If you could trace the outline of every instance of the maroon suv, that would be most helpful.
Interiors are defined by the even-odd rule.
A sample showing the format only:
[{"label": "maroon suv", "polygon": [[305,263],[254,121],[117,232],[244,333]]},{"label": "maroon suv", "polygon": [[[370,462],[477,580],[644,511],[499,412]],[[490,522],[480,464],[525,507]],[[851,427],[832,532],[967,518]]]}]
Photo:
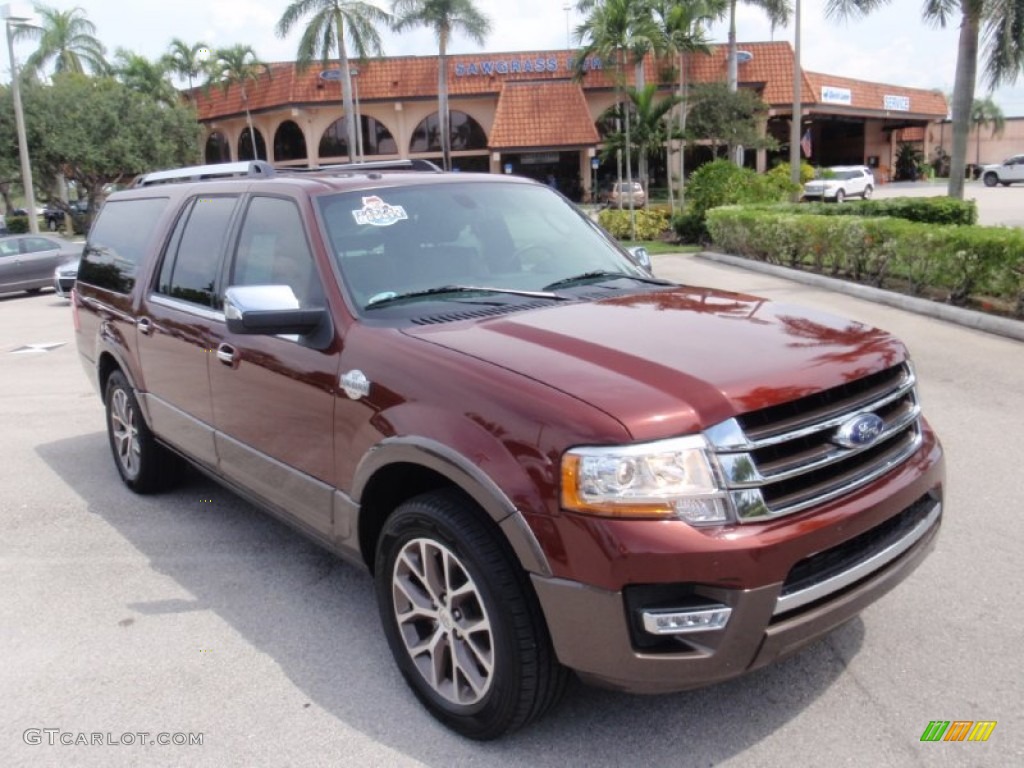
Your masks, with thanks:
[{"label": "maroon suv", "polygon": [[590,682],[631,692],[675,691],[734,677],[791,653],[846,621],[909,574],[932,548],[940,522],[943,474],[941,446],[918,410],[913,369],[902,344],[879,329],[751,296],[673,284],[657,278],[556,192],[540,184],[504,176],[440,173],[406,164],[346,166],[312,172],[278,171],[258,162],[157,172],[109,198],[89,234],[73,300],[81,361],[103,397],[114,461],[126,485],[137,493],[155,492],[178,480],[185,460],[375,575],[382,624],[397,663],[413,691],[436,717],[468,737],[492,739],[541,715],[558,700],[570,670]]}]

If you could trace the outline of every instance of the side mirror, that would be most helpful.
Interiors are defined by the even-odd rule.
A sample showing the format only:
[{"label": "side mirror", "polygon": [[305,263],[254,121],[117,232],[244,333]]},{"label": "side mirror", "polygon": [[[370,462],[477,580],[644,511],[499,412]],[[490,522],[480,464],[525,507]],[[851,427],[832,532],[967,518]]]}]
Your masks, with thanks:
[{"label": "side mirror", "polygon": [[637,263],[645,269],[649,274],[653,274],[651,258],[646,248],[642,246],[632,246],[627,249]]},{"label": "side mirror", "polygon": [[300,308],[298,300],[288,285],[265,285],[261,286],[234,286],[225,290],[224,310],[228,331],[242,335],[279,335],[286,334],[308,335],[321,327],[328,311],[323,308]]}]

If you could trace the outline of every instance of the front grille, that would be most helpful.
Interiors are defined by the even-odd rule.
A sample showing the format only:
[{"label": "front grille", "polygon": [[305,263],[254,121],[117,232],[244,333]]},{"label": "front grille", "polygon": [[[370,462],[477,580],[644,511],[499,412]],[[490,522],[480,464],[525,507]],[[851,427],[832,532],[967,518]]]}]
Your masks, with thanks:
[{"label": "front grille", "polygon": [[[920,445],[919,407],[914,387],[915,381],[911,366],[903,364],[815,394],[730,419],[706,432],[719,466],[723,481],[741,523],[781,517],[835,499],[880,477],[908,459]],[[878,435],[855,445],[842,438],[840,428],[870,413],[878,417]]]}]

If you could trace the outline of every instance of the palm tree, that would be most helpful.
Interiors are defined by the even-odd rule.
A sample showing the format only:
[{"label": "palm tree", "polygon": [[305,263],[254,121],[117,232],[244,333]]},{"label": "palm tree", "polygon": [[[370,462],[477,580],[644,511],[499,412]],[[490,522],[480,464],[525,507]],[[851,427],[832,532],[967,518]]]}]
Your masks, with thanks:
[{"label": "palm tree", "polygon": [[459,31],[481,46],[492,29],[490,21],[476,6],[473,0],[393,0],[392,9],[394,16],[393,30],[398,31],[423,26],[433,29],[438,43],[438,118],[440,124],[443,168],[448,171],[451,167],[451,144],[447,79],[447,49],[452,34]]},{"label": "palm tree", "polygon": [[[737,38],[736,23],[736,11],[738,0],[729,0],[728,66],[728,74],[727,79],[730,90],[735,92],[738,86]],[[787,26],[792,10],[792,3],[788,0],[742,0],[748,4],[760,8],[766,12],[768,16],[773,29],[777,26]],[[850,0],[855,3],[860,0]]]},{"label": "palm tree", "polygon": [[[709,54],[710,50],[706,36],[706,26],[724,16],[727,9],[728,0],[654,0],[652,7],[656,21],[664,37],[664,48],[678,55],[679,82],[676,99],[680,105],[678,112],[678,135],[681,141],[679,149],[679,187],[681,198],[685,184],[685,137],[687,112],[690,53]],[[674,213],[675,207],[671,170],[667,173],[671,208]],[[671,149],[666,147],[666,167],[670,168],[669,158]]]},{"label": "palm tree", "polygon": [[347,46],[349,42],[361,60],[371,54],[382,55],[381,39],[375,25],[388,22],[391,15],[376,6],[360,0],[294,0],[286,9],[276,26],[278,37],[284,37],[304,17],[311,16],[299,41],[297,63],[302,70],[317,58],[327,65],[333,51],[337,51],[346,128],[349,158],[355,158],[358,145],[356,130],[361,131],[363,126],[357,126],[354,117],[352,77]]},{"label": "palm tree", "polygon": [[[945,27],[958,11],[961,18],[952,108],[953,137],[948,188],[948,196],[959,199],[963,198],[967,148],[980,52],[979,48],[983,30],[986,50],[985,73],[989,89],[1015,82],[1024,67],[1024,0],[925,0],[923,15],[929,22]],[[886,4],[890,0],[827,0],[826,15],[840,18],[866,14]]]},{"label": "palm tree", "polygon": [[113,70],[118,79],[130,88],[167,105],[172,105],[178,101],[178,93],[168,78],[167,62],[162,59],[155,62],[126,49],[119,48],[116,53],[116,61]]},{"label": "palm tree", "polygon": [[[577,29],[577,39],[589,41],[577,57],[577,77],[582,77],[584,63],[593,56],[603,59],[613,59],[616,66],[617,103],[622,103],[621,95],[625,66],[642,60],[648,50],[661,48],[661,33],[653,20],[647,0],[604,0],[588,5],[590,13]],[[624,137],[626,160],[627,189],[632,189],[632,168],[630,126],[630,109],[628,105],[623,105],[625,128]],[[629,202],[632,235],[635,240],[635,219],[632,193]]]},{"label": "palm tree", "polygon": [[270,66],[259,59],[251,45],[236,44],[230,47],[216,50],[214,54],[215,58],[209,72],[208,86],[214,83],[219,83],[225,92],[234,84],[239,85],[255,159],[259,159],[258,146],[249,108],[246,84],[250,80],[257,81],[262,75],[271,76]]},{"label": "palm tree", "polygon": [[73,72],[84,73],[87,67],[95,74],[105,74],[110,70],[105,58],[106,50],[96,37],[96,26],[85,17],[85,11],[79,6],[65,12],[45,5],[38,5],[34,8],[41,19],[41,26],[17,26],[14,33],[16,39],[39,40],[38,49],[26,60],[25,70],[41,76],[45,67],[52,61],[55,73]]},{"label": "palm tree", "polygon": [[[179,38],[175,38],[170,43],[168,53],[164,56],[163,61],[168,71],[187,81],[189,90],[191,95],[194,87],[194,80],[206,71],[209,61],[210,49],[206,43],[198,42],[190,46]],[[194,94],[190,97],[194,99]]]},{"label": "palm tree", "polygon": [[976,132],[976,152],[975,165],[980,168],[980,152],[981,132],[982,128],[991,126],[991,133],[993,137],[1002,134],[1005,128],[1005,117],[999,106],[992,99],[990,95],[983,99],[975,99],[971,112],[971,124]]}]

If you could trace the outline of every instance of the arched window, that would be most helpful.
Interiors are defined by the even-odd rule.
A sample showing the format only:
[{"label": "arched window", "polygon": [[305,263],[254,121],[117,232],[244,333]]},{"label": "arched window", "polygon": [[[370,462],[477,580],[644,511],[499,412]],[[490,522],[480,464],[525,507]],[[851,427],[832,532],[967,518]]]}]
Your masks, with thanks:
[{"label": "arched window", "polygon": [[[257,159],[253,152],[251,133],[247,125],[243,130],[239,139],[238,150],[238,157],[240,161]],[[255,129],[256,137],[256,144],[258,152],[258,159],[267,160],[267,154],[265,141],[259,129]]]},{"label": "arched window", "polygon": [[[487,150],[487,137],[479,123],[463,111],[450,110],[451,138],[452,151],[469,150]],[[441,152],[439,114],[435,112],[420,122],[413,133],[410,148],[410,153]]]},{"label": "arched window", "polygon": [[[391,133],[384,124],[370,116],[360,115],[360,121],[362,126],[363,140],[363,152],[365,156],[384,154],[397,154],[397,145]],[[342,117],[337,120],[326,129],[321,139],[319,147],[319,154],[320,158],[341,157],[348,157],[349,153],[347,145],[347,127],[346,118]]]},{"label": "arched window", "polygon": [[205,146],[204,154],[206,163],[211,164],[226,162],[230,162],[231,159],[229,142],[223,134],[215,131],[208,136]]},{"label": "arched window", "polygon": [[286,120],[277,128],[274,138],[274,161],[302,160],[307,158],[307,149],[304,135],[301,129],[294,121]]}]

